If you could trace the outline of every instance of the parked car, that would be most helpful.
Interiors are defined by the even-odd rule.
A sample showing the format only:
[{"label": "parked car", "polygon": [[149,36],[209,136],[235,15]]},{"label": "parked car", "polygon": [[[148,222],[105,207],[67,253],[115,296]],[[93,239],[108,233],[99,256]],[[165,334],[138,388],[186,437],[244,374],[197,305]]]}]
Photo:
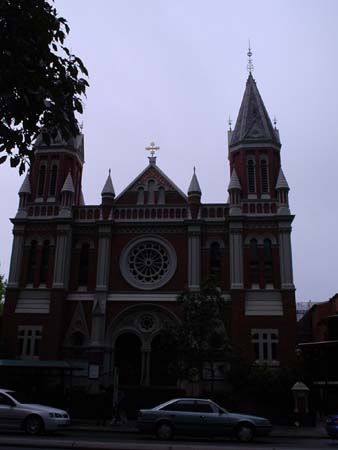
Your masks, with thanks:
[{"label": "parked car", "polygon": [[326,419],[326,430],[329,436],[333,439],[338,439],[338,414],[330,416]]},{"label": "parked car", "polygon": [[41,433],[44,431],[53,431],[68,426],[70,422],[70,417],[66,411],[38,404],[28,403],[20,394],[10,390],[0,389],[0,428],[12,429],[14,428],[23,430],[28,434],[33,435]]},{"label": "parked car", "polygon": [[229,412],[212,401],[207,399],[189,398],[174,399],[150,409],[140,409],[138,417],[138,427],[141,432],[154,433],[159,439],[168,440],[174,435],[179,434],[189,435],[221,436],[228,435],[232,437],[236,437],[240,442],[249,442],[256,436],[264,436],[268,435],[272,427],[270,421],[265,418],[256,416],[233,413]]}]

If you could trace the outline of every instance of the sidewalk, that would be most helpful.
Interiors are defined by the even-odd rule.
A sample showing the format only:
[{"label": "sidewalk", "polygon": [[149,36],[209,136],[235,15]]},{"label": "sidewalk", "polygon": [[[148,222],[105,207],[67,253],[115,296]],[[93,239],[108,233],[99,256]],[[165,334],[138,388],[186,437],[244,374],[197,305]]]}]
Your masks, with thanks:
[{"label": "sidewalk", "polygon": [[[67,429],[77,431],[86,431],[114,433],[138,433],[137,424],[135,420],[128,421],[128,424],[118,424],[102,426],[97,426],[95,421],[85,420],[73,420],[70,427]],[[280,438],[322,438],[329,439],[324,426],[310,427],[280,426],[273,426],[273,429],[270,435],[271,437]]]}]

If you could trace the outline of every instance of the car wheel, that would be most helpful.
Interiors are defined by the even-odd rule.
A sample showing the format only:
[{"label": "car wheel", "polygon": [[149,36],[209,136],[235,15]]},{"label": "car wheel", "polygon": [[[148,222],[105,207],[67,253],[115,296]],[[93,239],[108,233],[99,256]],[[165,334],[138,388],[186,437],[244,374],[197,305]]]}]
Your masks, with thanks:
[{"label": "car wheel", "polygon": [[167,422],[163,422],[159,424],[158,425],[156,429],[156,436],[161,440],[170,440],[173,434],[173,429],[171,424]]},{"label": "car wheel", "polygon": [[239,425],[238,426],[235,433],[237,438],[240,442],[249,442],[253,440],[254,436],[254,429],[252,425],[245,423]]},{"label": "car wheel", "polygon": [[36,435],[42,433],[44,426],[42,419],[39,416],[35,415],[30,415],[25,419],[23,427],[26,433],[30,435]]}]

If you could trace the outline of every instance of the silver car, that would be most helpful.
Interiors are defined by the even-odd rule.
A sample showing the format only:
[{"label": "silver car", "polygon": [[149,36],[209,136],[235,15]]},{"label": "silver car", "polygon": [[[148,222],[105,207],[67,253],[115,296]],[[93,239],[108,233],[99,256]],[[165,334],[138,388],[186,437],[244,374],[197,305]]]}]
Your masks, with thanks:
[{"label": "silver car", "polygon": [[151,409],[143,409],[139,411],[138,420],[138,427],[141,432],[155,433],[159,439],[170,439],[174,434],[193,435],[195,436],[202,435],[210,437],[227,435],[234,437],[243,442],[249,442],[256,436],[265,436],[269,434],[272,427],[270,421],[265,418],[256,416],[233,413],[229,412],[212,401],[207,399],[189,398],[172,399]]},{"label": "silver car", "polygon": [[31,435],[42,433],[44,431],[54,431],[67,426],[70,424],[70,419],[68,414],[66,411],[38,404],[27,403],[18,393],[10,390],[0,389],[0,427],[8,429],[20,429]]}]

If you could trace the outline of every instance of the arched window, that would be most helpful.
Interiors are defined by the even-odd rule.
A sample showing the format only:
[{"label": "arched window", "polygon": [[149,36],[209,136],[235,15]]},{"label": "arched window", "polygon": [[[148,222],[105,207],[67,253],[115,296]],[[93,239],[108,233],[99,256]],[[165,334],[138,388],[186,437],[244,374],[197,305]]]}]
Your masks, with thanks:
[{"label": "arched window", "polygon": [[138,190],[137,204],[139,205],[143,205],[144,203],[144,189],[143,187],[139,187]]},{"label": "arched window", "polygon": [[88,278],[89,258],[89,244],[87,243],[83,243],[81,247],[80,257],[79,270],[79,285],[82,286],[86,286],[88,282]]},{"label": "arched window", "polygon": [[270,239],[264,239],[264,274],[265,284],[268,285],[272,285],[273,283],[273,274],[272,253],[272,247]]},{"label": "arched window", "polygon": [[248,186],[248,192],[251,193],[255,193],[256,191],[255,172],[255,162],[253,158],[249,158],[247,161],[247,166]]},{"label": "arched window", "polygon": [[44,164],[43,163],[40,167],[38,179],[38,186],[37,195],[38,197],[42,197],[44,192],[45,179],[46,173],[46,165]]},{"label": "arched window", "polygon": [[210,274],[214,275],[218,277],[220,272],[221,266],[221,252],[219,243],[215,242],[213,242],[210,246],[209,254],[210,258],[209,257],[210,270]]},{"label": "arched window", "polygon": [[250,242],[250,273],[251,285],[258,285],[259,283],[259,265],[258,248],[258,244],[256,239],[251,239]]},{"label": "arched window", "polygon": [[50,182],[49,195],[53,197],[55,196],[56,190],[57,175],[58,167],[56,163],[53,163],[51,169]]},{"label": "arched window", "polygon": [[154,197],[155,185],[155,181],[153,180],[149,180],[148,185],[148,204],[154,204]]},{"label": "arched window", "polygon": [[29,253],[28,271],[27,276],[27,284],[33,284],[34,282],[35,274],[37,263],[37,241],[33,240],[31,243]]},{"label": "arched window", "polygon": [[158,204],[163,204],[161,205],[165,204],[165,191],[164,187],[160,187],[158,190]]},{"label": "arched window", "polygon": [[41,259],[40,270],[40,283],[44,284],[47,282],[48,274],[49,251],[49,244],[50,244],[48,240],[45,240],[43,244]]},{"label": "arched window", "polygon": [[266,159],[264,157],[260,162],[260,166],[261,184],[261,192],[263,193],[267,193],[269,192],[268,173],[268,164]]}]

